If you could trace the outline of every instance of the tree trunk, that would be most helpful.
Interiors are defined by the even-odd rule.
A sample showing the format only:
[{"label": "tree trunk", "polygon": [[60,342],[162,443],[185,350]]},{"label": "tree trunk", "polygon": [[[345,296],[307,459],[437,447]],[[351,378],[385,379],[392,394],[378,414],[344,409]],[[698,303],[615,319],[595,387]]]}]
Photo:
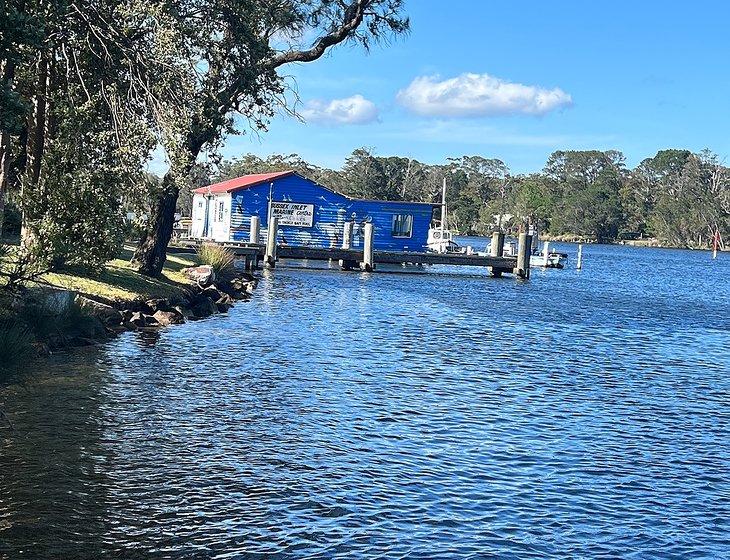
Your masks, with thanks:
[{"label": "tree trunk", "polygon": [[162,184],[162,191],[156,199],[149,221],[148,226],[141,238],[135,252],[132,262],[137,265],[137,271],[144,275],[156,277],[161,274],[166,258],[166,251],[173,232],[175,210],[180,188],[176,186],[172,170],[169,170],[164,177]]},{"label": "tree trunk", "polygon": [[24,244],[32,244],[33,236],[29,225],[31,221],[29,214],[31,207],[27,199],[29,193],[36,198],[33,202],[33,212],[38,214],[44,204],[42,200],[38,200],[37,191],[40,179],[42,159],[45,147],[47,116],[47,99],[50,74],[47,56],[43,53],[39,60],[35,94],[34,99],[34,108],[29,118],[27,144],[26,150],[27,156],[27,164],[24,178],[21,183],[22,228],[21,233],[21,238]]},{"label": "tree trunk", "polygon": [[0,135],[0,237],[2,234],[4,222],[5,202],[8,180],[10,156],[10,134],[4,130]]},{"label": "tree trunk", "polygon": [[161,274],[166,258],[166,250],[172,236],[177,201],[179,193],[179,179],[188,179],[202,147],[215,134],[215,129],[210,128],[193,135],[188,139],[186,161],[174,169],[170,169],[163,178],[161,192],[156,199],[145,232],[141,237],[132,260],[141,274],[156,277]]},{"label": "tree trunk", "polygon": [[[7,195],[8,183],[8,177],[10,165],[10,133],[4,129],[0,135],[0,235],[1,237],[4,223],[5,201]],[[14,77],[15,64],[11,61],[7,61],[3,64],[2,73],[2,86],[11,91]]]}]

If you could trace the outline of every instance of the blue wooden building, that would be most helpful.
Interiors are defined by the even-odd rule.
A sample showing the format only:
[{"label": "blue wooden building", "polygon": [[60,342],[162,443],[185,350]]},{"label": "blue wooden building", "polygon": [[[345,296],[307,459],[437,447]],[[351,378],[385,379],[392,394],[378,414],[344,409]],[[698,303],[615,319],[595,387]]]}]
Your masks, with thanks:
[{"label": "blue wooden building", "polygon": [[408,251],[420,252],[425,250],[434,207],[432,203],[401,202],[354,199],[323,186],[292,171],[275,173],[248,175],[194,190],[191,237],[221,241],[249,241],[251,217],[258,215],[262,229],[267,228],[269,215],[279,217],[278,243],[296,246],[325,247],[341,247],[345,221],[353,221],[353,248],[363,247],[363,226],[370,221],[374,227],[374,249],[379,250]]}]

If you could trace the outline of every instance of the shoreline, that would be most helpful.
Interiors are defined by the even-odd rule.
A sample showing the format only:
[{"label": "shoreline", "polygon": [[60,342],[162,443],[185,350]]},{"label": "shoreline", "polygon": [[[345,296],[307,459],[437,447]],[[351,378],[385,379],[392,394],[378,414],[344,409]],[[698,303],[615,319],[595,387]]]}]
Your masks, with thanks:
[{"label": "shoreline", "polygon": [[[712,247],[703,247],[681,246],[664,243],[657,238],[647,238],[631,240],[610,240],[599,242],[594,238],[572,234],[565,234],[553,235],[540,233],[540,241],[593,245],[616,245],[640,248],[675,249],[679,250],[702,251],[712,252]],[[718,248],[718,253],[730,251],[730,246],[724,249]],[[480,235],[472,237],[483,237],[488,240],[489,236]]]},{"label": "shoreline", "polygon": [[258,283],[258,278],[249,273],[231,268],[218,278],[210,265],[199,265],[195,256],[170,255],[162,276],[158,278],[144,277],[132,269],[124,252],[98,276],[75,275],[70,271],[52,274],[12,297],[0,320],[0,381],[11,378],[56,353],[101,344],[129,331],[151,331],[228,312],[237,303],[249,300]]}]

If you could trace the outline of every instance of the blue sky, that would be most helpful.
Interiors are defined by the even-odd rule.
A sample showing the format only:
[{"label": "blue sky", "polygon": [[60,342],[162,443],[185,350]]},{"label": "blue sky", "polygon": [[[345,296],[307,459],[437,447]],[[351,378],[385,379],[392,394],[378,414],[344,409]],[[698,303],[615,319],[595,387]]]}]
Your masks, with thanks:
[{"label": "blue sky", "polygon": [[356,46],[341,46],[317,62],[282,69],[295,80],[306,124],[284,116],[275,118],[267,134],[229,138],[222,152],[227,158],[247,154],[297,153],[312,163],[339,168],[351,150],[365,145],[380,156],[399,155],[439,164],[449,157],[472,155],[501,158],[515,174],[540,170],[550,152],[559,149],[618,149],[625,153],[630,167],[662,148],[712,149],[724,158],[730,155],[730,75],[728,71],[730,4],[715,2],[623,2],[534,1],[410,0],[405,5],[413,27],[410,35],[372,49],[368,55]]}]

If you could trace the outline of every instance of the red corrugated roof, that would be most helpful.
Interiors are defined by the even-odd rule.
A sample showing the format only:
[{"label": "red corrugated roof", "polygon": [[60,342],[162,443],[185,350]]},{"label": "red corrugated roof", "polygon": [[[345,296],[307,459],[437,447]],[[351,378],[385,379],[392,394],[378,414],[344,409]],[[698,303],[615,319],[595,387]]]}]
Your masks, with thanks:
[{"label": "red corrugated roof", "polygon": [[195,189],[194,192],[200,194],[217,194],[226,193],[245,188],[247,188],[293,174],[294,171],[279,172],[260,174],[254,174],[248,175],[213,184],[208,186]]}]

